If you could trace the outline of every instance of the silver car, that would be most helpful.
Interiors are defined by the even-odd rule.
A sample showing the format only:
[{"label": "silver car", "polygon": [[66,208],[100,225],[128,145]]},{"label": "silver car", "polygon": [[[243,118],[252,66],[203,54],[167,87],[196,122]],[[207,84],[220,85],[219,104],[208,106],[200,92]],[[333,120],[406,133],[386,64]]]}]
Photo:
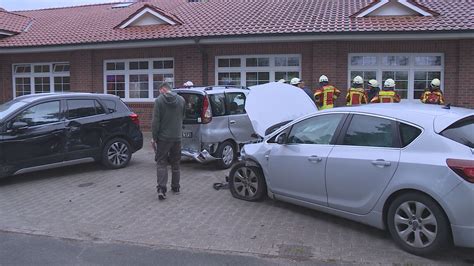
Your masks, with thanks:
[{"label": "silver car", "polygon": [[254,131],[245,109],[246,98],[249,92],[249,89],[234,87],[215,86],[211,87],[196,87],[173,89],[185,99],[186,105],[185,117],[183,123],[182,155],[202,163],[216,161],[219,167],[224,169],[232,166],[242,145],[255,139],[252,136]]},{"label": "silver car", "polygon": [[318,112],[296,120],[284,126],[257,143],[245,145],[240,153],[244,161],[234,165],[229,176],[229,184],[232,195],[237,198],[250,201],[262,200],[266,194],[271,198],[304,206],[370,225],[382,229],[388,229],[394,240],[404,250],[419,255],[426,255],[440,249],[452,241],[458,246],[474,247],[474,110],[469,109],[417,104],[372,104],[367,106],[338,108]]}]

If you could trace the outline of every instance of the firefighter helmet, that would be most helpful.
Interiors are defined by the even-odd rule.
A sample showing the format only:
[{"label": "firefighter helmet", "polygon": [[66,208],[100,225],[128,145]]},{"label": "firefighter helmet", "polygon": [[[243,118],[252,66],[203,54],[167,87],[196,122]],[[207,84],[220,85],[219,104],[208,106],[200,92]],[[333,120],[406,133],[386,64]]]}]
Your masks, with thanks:
[{"label": "firefighter helmet", "polygon": [[378,87],[379,85],[377,80],[373,79],[369,80],[369,86],[374,87]]},{"label": "firefighter helmet", "polygon": [[295,77],[296,78],[292,78],[290,82],[291,85],[296,85],[300,83],[301,81],[299,78]]},{"label": "firefighter helmet", "polygon": [[439,87],[441,83],[439,79],[437,78],[433,79],[431,82],[431,86],[434,87]]},{"label": "firefighter helmet", "polygon": [[182,85],[185,87],[193,87],[194,86],[193,82],[189,81],[186,82]]},{"label": "firefighter helmet", "polygon": [[286,80],[285,79],[281,79],[277,81],[280,83],[286,83]]},{"label": "firefighter helmet", "polygon": [[357,76],[353,79],[353,83],[356,84],[363,84],[363,78],[361,76]]},{"label": "firefighter helmet", "polygon": [[320,75],[319,81],[320,83],[324,82],[328,82],[329,81],[327,76],[323,75],[321,77]]},{"label": "firefighter helmet", "polygon": [[389,78],[389,79],[386,80],[384,84],[384,87],[391,88],[395,87],[395,82],[394,80]]}]

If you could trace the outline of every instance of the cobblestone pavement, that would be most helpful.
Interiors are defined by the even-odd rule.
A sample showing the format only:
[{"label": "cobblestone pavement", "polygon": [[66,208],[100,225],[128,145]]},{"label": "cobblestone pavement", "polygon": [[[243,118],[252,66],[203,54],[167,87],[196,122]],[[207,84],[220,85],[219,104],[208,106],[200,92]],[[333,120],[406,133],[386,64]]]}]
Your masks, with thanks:
[{"label": "cobblestone pavement", "polygon": [[147,141],[144,149],[136,153],[127,168],[113,171],[105,169],[98,164],[89,164],[23,175],[0,180],[0,230],[102,242],[122,242],[174,248],[186,248],[219,252],[251,253],[256,255],[285,257],[307,262],[312,260],[341,263],[410,264],[474,264],[474,250],[457,248],[429,259],[414,256],[399,250],[385,232],[347,220],[289,204],[270,200],[256,203],[242,201],[232,198],[228,190],[215,191],[212,187],[213,182],[223,182],[228,171],[215,170],[214,165],[202,165],[186,161],[182,166],[181,195],[169,194],[167,201],[159,202],[156,195],[155,166],[151,147]]}]

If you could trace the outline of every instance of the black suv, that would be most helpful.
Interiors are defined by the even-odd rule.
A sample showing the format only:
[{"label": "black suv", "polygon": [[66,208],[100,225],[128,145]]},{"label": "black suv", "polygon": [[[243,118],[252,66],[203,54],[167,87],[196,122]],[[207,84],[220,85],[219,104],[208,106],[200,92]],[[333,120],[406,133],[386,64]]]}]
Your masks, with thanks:
[{"label": "black suv", "polygon": [[0,177],[14,175],[46,169],[94,161],[101,161],[106,167],[114,169],[125,167],[129,162],[133,153],[142,148],[143,144],[143,136],[140,130],[138,116],[129,110],[127,106],[116,96],[101,94],[79,93],[66,93],[64,94],[41,94],[22,96],[4,104],[0,105]]}]

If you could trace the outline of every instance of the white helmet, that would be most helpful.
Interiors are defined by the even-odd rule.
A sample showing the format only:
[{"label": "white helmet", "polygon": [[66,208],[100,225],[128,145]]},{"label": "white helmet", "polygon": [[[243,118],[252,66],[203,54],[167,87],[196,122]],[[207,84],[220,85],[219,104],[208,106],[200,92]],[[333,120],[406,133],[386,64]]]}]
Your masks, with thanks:
[{"label": "white helmet", "polygon": [[373,79],[369,80],[369,86],[374,87],[378,87],[379,85],[377,80]]},{"label": "white helmet", "polygon": [[321,77],[320,75],[319,81],[320,83],[324,82],[328,82],[329,81],[327,76],[323,75]]},{"label": "white helmet", "polygon": [[300,79],[296,77],[294,78],[292,78],[290,82],[291,85],[296,85],[300,83]]},{"label": "white helmet", "polygon": [[435,87],[439,87],[441,83],[439,79],[437,78],[433,79],[431,82],[431,86]]},{"label": "white helmet", "polygon": [[384,83],[384,87],[391,88],[395,87],[395,82],[394,80],[389,78],[390,79],[387,79]]},{"label": "white helmet", "polygon": [[193,82],[189,81],[186,82],[182,85],[185,87],[193,87],[194,86]]},{"label": "white helmet", "polygon": [[286,80],[285,79],[281,79],[277,81],[280,83],[286,83]]},{"label": "white helmet", "polygon": [[364,82],[362,77],[361,76],[357,76],[353,79],[353,83],[356,84],[363,84],[363,82]]}]

